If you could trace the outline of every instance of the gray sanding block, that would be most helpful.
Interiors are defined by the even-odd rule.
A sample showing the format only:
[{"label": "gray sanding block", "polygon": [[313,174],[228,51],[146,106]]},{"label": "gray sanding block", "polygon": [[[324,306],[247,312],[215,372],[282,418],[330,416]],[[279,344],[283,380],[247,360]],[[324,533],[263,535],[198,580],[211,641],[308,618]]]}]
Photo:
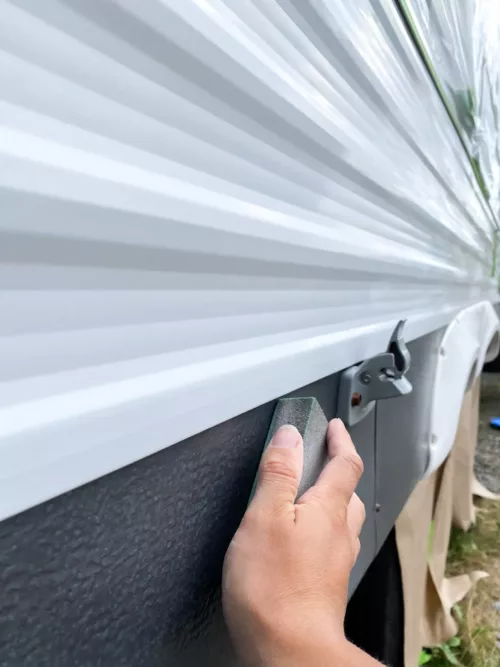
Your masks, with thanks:
[{"label": "gray sanding block", "polygon": [[[328,422],[317,400],[312,397],[301,397],[297,398],[286,398],[278,400],[267,436],[264,452],[274,434],[282,425],[290,424],[296,427],[302,436],[304,444],[304,464],[302,477],[297,496],[298,498],[315,483],[320,473],[328,461],[326,438]],[[251,496],[253,497],[255,484]]]}]

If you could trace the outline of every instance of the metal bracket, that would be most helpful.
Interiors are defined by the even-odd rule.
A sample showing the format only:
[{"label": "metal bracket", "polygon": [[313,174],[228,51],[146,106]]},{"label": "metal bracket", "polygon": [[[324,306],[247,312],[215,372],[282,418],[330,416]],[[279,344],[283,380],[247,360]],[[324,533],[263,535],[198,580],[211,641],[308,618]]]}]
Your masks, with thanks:
[{"label": "metal bracket", "polygon": [[411,357],[402,336],[405,320],[401,320],[396,327],[392,335],[386,352],[375,356],[358,365],[352,367],[343,372],[340,381],[338,407],[338,416],[342,419],[346,426],[352,426],[366,417],[374,407],[377,400],[392,398],[408,394],[412,391],[412,384],[404,377],[410,366]]}]

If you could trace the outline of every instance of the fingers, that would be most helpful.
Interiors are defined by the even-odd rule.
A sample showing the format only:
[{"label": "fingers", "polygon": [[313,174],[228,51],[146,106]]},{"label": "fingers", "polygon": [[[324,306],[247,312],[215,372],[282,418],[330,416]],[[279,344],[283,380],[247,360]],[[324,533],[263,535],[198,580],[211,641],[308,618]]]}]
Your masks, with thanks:
[{"label": "fingers", "polygon": [[322,472],[315,486],[315,494],[330,504],[341,502],[347,509],[363,471],[363,464],[348,433],[340,419],[334,419],[329,424],[327,436],[328,450],[331,459]]},{"label": "fingers", "polygon": [[356,449],[348,432],[341,419],[335,418],[328,423],[327,440],[328,451],[330,459],[333,459],[334,457],[348,454],[357,454]]},{"label": "fingers", "polygon": [[356,493],[354,493],[349,503],[347,510],[347,523],[351,537],[355,539],[359,538],[366,516],[365,506]]},{"label": "fingers", "polygon": [[275,513],[285,509],[289,509],[293,517],[294,513],[294,504],[302,475],[303,463],[303,442],[300,433],[294,426],[286,425],[278,429],[264,453],[260,464],[256,489],[251,505]]}]

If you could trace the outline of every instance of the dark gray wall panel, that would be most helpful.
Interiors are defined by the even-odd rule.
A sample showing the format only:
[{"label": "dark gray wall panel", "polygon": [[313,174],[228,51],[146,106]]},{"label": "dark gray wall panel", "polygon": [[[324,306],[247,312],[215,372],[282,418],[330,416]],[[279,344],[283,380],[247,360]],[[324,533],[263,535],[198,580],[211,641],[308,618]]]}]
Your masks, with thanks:
[{"label": "dark gray wall panel", "polygon": [[444,328],[408,343],[412,359],[407,376],[413,386],[413,391],[405,396],[378,402],[376,409],[376,498],[381,510],[376,514],[377,543],[380,548],[407,500],[410,492],[424,473],[428,463],[430,435],[429,430],[430,409],[435,370],[440,342],[444,334]]},{"label": "dark gray wall panel", "polygon": [[[121,470],[0,523],[0,666],[5,667],[99,667],[160,667],[235,666],[220,610],[219,587],[224,552],[244,512],[274,407],[273,401]],[[354,434],[367,469],[360,491],[369,508],[373,505],[373,420],[366,420]],[[317,397],[328,419],[335,415],[338,376],[331,376],[291,394]],[[370,511],[363,539],[363,551],[354,578],[359,579],[375,551],[373,515]]]},{"label": "dark gray wall panel", "polygon": [[364,473],[358,485],[357,492],[365,504],[367,518],[360,535],[361,549],[359,556],[351,574],[350,585],[350,594],[354,591],[366,570],[375,556],[377,551],[376,538],[375,509],[375,463],[376,459],[375,448],[375,411],[372,411],[365,419],[350,429],[351,436],[356,445],[364,463]]}]

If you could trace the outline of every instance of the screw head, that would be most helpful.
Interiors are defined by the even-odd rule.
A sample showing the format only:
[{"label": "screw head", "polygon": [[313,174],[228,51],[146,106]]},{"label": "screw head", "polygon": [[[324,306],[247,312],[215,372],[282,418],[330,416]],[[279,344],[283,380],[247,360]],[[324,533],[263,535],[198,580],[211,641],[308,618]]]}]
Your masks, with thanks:
[{"label": "screw head", "polygon": [[358,393],[353,393],[351,397],[351,407],[357,407],[362,404],[361,403],[362,399],[362,395]]},{"label": "screw head", "polygon": [[371,383],[372,379],[371,375],[368,373],[366,372],[362,374],[361,378],[361,382],[366,385]]}]

